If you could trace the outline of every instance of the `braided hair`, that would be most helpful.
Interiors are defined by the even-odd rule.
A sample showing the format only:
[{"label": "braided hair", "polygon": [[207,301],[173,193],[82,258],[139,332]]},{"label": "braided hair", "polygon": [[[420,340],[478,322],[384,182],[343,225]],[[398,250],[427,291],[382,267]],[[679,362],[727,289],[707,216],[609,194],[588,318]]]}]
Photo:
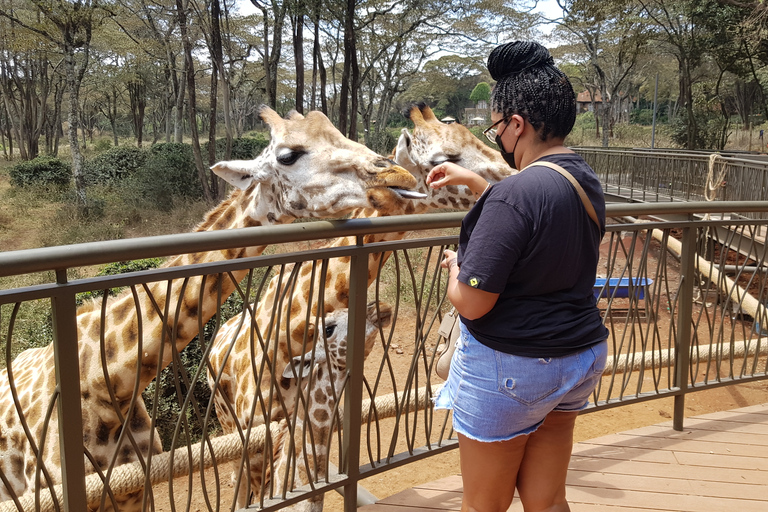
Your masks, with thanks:
[{"label": "braided hair", "polygon": [[487,66],[492,78],[497,81],[491,96],[491,107],[507,119],[516,113],[530,122],[543,141],[551,137],[563,138],[569,134],[575,122],[576,114],[576,106],[575,95],[571,84],[566,75],[554,65],[554,61],[547,49],[538,43],[530,41],[516,41],[498,46],[490,53]]}]

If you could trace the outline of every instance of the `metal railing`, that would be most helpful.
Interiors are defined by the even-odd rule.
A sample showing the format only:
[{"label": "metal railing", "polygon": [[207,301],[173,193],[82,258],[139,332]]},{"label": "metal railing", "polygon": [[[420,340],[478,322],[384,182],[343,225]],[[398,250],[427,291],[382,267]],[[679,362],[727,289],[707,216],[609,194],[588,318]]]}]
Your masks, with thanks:
[{"label": "metal railing", "polygon": [[592,167],[598,174],[607,194],[630,201],[673,201],[677,200],[696,201],[711,199],[726,201],[768,201],[768,160],[765,155],[726,153],[707,153],[698,151],[630,149],[623,150],[583,147],[574,148]]},{"label": "metal railing", "polygon": [[[236,509],[235,489],[242,489],[258,509],[275,510],[335,489],[344,491],[346,511],[354,510],[364,479],[457,447],[448,412],[432,410],[431,399],[441,380],[434,374],[440,318],[447,309],[445,274],[438,268],[443,248],[454,246],[462,212],[330,222],[324,221],[275,227],[196,233],[0,253],[0,276],[26,276],[37,284],[0,290],[0,347],[4,369],[0,377],[0,497],[0,510],[84,510],[85,506],[187,511],[194,497],[211,510]],[[768,221],[745,217],[768,212],[768,202],[675,202],[651,204],[612,204],[607,207],[610,223],[602,245],[595,295],[609,332],[609,364],[587,412],[674,396],[674,428],[682,428],[685,396],[700,390],[766,378],[766,266],[763,239]],[[327,433],[312,428],[313,377],[300,382],[298,395],[292,395],[280,354],[302,355],[320,365],[317,346],[332,354],[332,333],[320,312],[340,290],[348,299],[347,381],[329,395],[333,400]],[[228,249],[247,245],[271,245],[273,253],[255,258],[154,269],[111,276],[84,277],[88,266],[147,257]],[[214,280],[221,291],[228,279],[239,283],[229,298],[218,292],[212,317],[173,323],[180,311],[202,311],[211,298],[189,297],[180,305],[168,294],[201,280]],[[162,358],[149,347],[164,347],[169,364],[145,391],[138,383],[144,367]],[[353,245],[302,251],[306,241],[340,237],[355,236]],[[408,239],[364,244],[364,233],[410,232]],[[220,371],[214,339],[224,350],[235,375]],[[369,302],[383,321],[371,335]],[[253,390],[246,404],[236,402],[237,386]],[[236,338],[245,338],[246,352],[226,351]],[[251,418],[228,423],[221,418],[246,410]],[[185,347],[155,342],[190,338],[202,332]],[[291,295],[304,298],[301,307],[288,306]],[[150,330],[152,315],[161,319],[164,327]],[[134,333],[127,326],[136,316],[143,319]],[[364,343],[376,336],[369,355]],[[225,484],[234,468],[235,486]],[[141,410],[147,410],[148,423],[141,422]],[[139,343],[126,343],[138,333]],[[127,495],[137,506],[124,504]]]}]

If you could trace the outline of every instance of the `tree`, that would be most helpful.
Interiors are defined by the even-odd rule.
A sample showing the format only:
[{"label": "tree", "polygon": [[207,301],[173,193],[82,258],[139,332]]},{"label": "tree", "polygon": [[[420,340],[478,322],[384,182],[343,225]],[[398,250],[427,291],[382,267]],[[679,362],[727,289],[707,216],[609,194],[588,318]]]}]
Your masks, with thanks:
[{"label": "tree", "polygon": [[678,63],[679,95],[680,101],[686,112],[687,133],[686,148],[695,150],[698,133],[698,126],[694,109],[693,86],[697,78],[697,72],[706,50],[703,28],[699,22],[702,11],[712,6],[699,0],[638,0],[645,14],[656,29],[652,37],[660,43],[659,48],[674,56]]},{"label": "tree", "polygon": [[[625,86],[645,45],[644,25],[638,15],[640,11],[629,2],[622,0],[607,2],[603,0],[557,0],[563,11],[563,17],[560,23],[562,30],[573,43],[573,52],[581,56],[580,60],[590,69],[582,75],[592,79],[582,84],[590,93],[598,127],[602,126],[602,146],[607,147],[612,128],[619,114],[620,97],[627,95]],[[601,100],[598,107],[595,101],[598,90]]]},{"label": "tree", "polygon": [[477,104],[482,101],[487,103],[490,99],[491,89],[490,85],[486,82],[479,82],[474,88],[470,94],[469,99]]},{"label": "tree", "polygon": [[99,24],[97,0],[52,0],[48,1],[28,0],[28,4],[32,9],[19,12],[4,9],[0,10],[1,15],[56,45],[64,58],[64,66],[69,96],[68,131],[76,196],[81,207],[86,205],[85,183],[82,168],[82,156],[78,139],[79,117],[79,96],[81,83],[88,67],[93,29]]}]

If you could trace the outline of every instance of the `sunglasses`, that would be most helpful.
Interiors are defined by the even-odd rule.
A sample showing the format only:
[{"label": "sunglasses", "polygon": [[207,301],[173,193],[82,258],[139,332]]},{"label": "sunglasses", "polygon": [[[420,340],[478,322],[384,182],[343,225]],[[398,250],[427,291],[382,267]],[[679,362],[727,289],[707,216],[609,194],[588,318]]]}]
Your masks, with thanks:
[{"label": "sunglasses", "polygon": [[498,134],[498,130],[497,127],[500,123],[509,121],[507,118],[502,118],[493,124],[482,132],[486,137],[489,141],[495,144],[497,143],[496,138]]}]

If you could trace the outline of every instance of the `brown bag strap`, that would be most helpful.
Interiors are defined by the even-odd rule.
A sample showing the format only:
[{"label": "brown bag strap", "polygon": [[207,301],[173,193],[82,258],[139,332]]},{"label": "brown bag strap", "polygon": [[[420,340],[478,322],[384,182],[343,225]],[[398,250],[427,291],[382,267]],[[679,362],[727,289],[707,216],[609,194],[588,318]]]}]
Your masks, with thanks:
[{"label": "brown bag strap", "polygon": [[536,161],[525,167],[521,172],[533,166],[543,166],[555,170],[567,179],[575,189],[581,200],[585,208],[588,215],[600,229],[601,227],[595,210],[586,193],[575,178],[566,170],[562,167],[556,164],[546,161]]}]

